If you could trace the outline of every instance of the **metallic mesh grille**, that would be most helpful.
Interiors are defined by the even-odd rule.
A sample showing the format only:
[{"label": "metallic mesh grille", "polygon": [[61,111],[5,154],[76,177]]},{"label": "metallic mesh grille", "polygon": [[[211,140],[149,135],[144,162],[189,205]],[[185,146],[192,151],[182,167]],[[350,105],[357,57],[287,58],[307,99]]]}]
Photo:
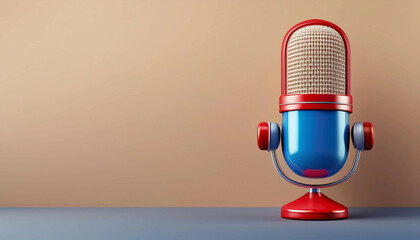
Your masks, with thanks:
[{"label": "metallic mesh grille", "polygon": [[287,49],[287,94],[345,94],[346,88],[346,73],[345,50],[343,39],[337,31],[330,27],[319,25],[311,25],[297,30],[292,34],[288,42]]}]

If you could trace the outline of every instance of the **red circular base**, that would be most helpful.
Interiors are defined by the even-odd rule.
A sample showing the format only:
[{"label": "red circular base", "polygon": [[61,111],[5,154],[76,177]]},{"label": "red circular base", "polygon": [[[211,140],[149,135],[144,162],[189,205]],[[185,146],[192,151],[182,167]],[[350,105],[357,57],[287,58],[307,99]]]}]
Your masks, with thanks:
[{"label": "red circular base", "polygon": [[281,217],[286,218],[294,219],[313,220],[325,220],[340,219],[344,219],[348,218],[348,209],[343,205],[329,198],[321,193],[308,193],[294,201],[289,203],[285,205],[281,208]]}]

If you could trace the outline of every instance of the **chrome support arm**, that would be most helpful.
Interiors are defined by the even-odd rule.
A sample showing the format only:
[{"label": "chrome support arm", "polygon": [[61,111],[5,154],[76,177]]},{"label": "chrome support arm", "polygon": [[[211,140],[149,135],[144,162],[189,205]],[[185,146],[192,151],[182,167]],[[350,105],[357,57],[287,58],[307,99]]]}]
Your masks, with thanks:
[{"label": "chrome support arm", "polygon": [[324,184],[305,184],[294,180],[285,175],[278,163],[276,154],[275,150],[270,150],[274,166],[280,175],[282,177],[287,181],[293,184],[303,187],[315,188],[319,188],[328,187],[336,185],[345,181],[351,176],[352,176],[356,169],[358,165],[361,153],[361,151],[357,149],[356,153],[352,168],[351,169],[347,174],[347,175],[340,179],[336,181],[330,183]]}]

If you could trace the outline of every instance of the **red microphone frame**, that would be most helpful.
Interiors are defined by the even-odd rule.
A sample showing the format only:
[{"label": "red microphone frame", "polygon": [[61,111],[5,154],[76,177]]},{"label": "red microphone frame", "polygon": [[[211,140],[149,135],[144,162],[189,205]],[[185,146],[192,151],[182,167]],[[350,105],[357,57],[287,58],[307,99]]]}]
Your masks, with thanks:
[{"label": "red microphone frame", "polygon": [[[283,40],[281,54],[282,58],[281,71],[281,95],[279,101],[279,113],[295,110],[339,110],[346,111],[350,113],[352,112],[352,97],[350,94],[350,47],[348,38],[342,29],[333,23],[319,19],[313,19],[311,20],[303,21],[290,29],[285,36]],[[333,28],[335,30],[339,33],[343,40],[345,48],[346,70],[346,95],[320,94],[297,94],[287,95],[287,76],[286,72],[287,66],[287,48],[288,42],[292,34],[297,30],[303,27],[309,26],[312,25],[321,25]]]}]

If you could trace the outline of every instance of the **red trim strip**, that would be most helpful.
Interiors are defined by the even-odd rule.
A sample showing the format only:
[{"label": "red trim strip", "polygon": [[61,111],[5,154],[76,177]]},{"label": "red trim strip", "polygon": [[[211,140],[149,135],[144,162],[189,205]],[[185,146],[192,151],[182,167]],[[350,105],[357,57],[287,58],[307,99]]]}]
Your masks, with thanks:
[{"label": "red trim strip", "polygon": [[284,95],[280,96],[279,103],[279,109],[280,113],[287,111],[298,110],[315,110],[319,109],[326,110],[339,110],[346,111],[351,113],[353,108],[352,103],[352,96],[346,95],[317,94],[296,94],[294,95]]},{"label": "red trim strip", "polygon": [[296,94],[292,95],[284,95],[280,96],[279,103],[279,104],[283,104],[301,102],[332,102],[344,104],[352,104],[352,96],[346,95],[342,95],[322,94]]},{"label": "red trim strip", "polygon": [[294,104],[289,104],[280,106],[279,109],[280,113],[288,111],[299,110],[339,110],[348,112],[352,113],[352,106],[350,105],[336,104],[313,103],[298,103]]}]

